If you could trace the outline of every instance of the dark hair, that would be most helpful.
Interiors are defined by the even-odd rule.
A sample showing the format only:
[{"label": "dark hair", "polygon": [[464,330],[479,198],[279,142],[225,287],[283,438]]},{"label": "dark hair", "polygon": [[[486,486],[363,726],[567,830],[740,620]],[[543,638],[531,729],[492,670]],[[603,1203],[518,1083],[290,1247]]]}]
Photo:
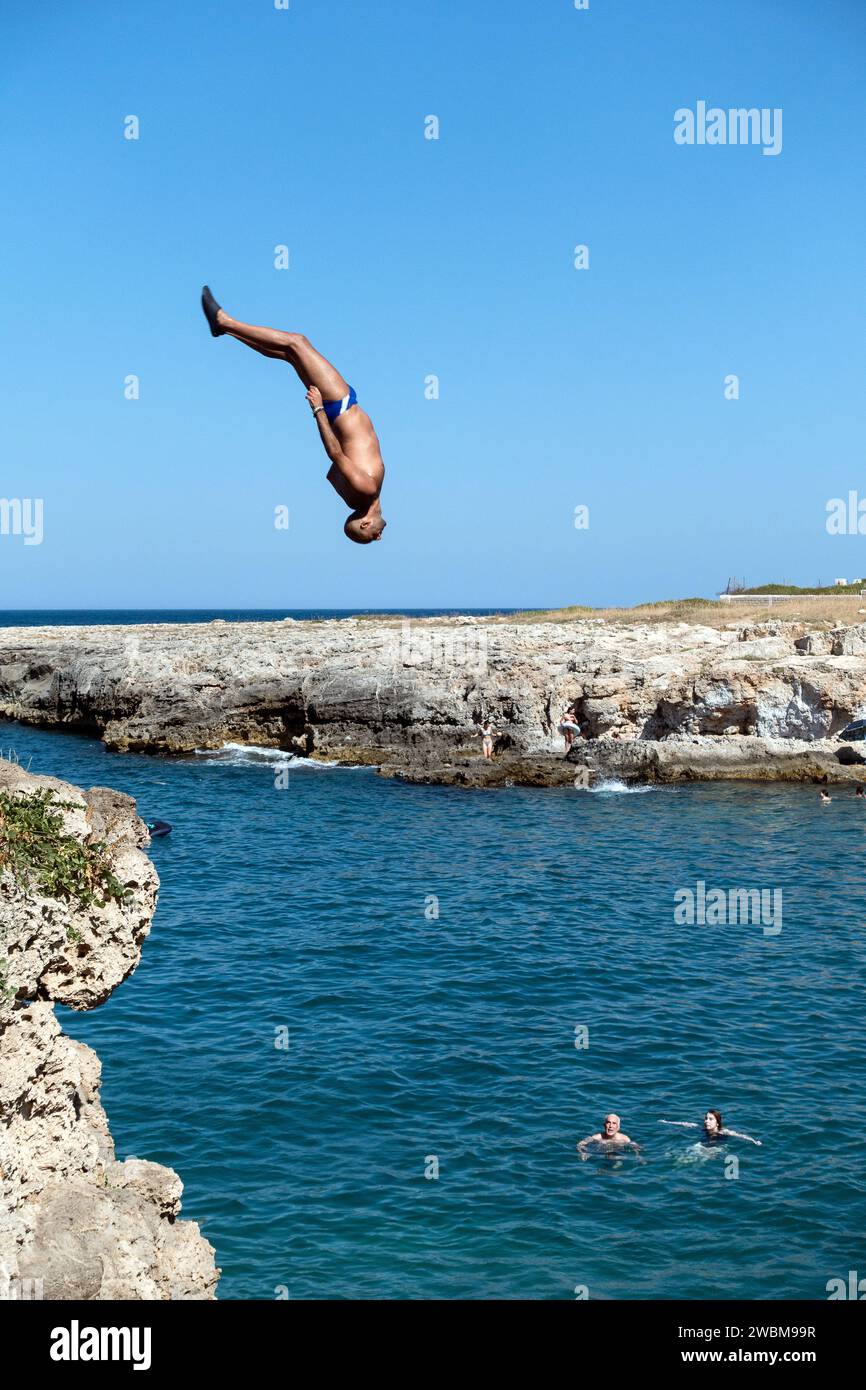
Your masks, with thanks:
[{"label": "dark hair", "polygon": [[721,1114],[717,1109],[710,1109],[705,1113],[711,1114],[715,1117],[719,1130],[723,1130],[723,1122]]}]

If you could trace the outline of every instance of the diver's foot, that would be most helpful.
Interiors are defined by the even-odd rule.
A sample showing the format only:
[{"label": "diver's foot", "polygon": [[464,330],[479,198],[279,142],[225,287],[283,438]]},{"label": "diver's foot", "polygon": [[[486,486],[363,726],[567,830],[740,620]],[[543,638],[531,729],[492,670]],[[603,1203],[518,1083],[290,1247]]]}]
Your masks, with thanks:
[{"label": "diver's foot", "polygon": [[219,321],[220,307],[211,292],[209,287],[205,285],[202,290],[201,299],[202,308],[208,322],[212,336],[216,337],[224,334],[226,330],[220,326]]}]

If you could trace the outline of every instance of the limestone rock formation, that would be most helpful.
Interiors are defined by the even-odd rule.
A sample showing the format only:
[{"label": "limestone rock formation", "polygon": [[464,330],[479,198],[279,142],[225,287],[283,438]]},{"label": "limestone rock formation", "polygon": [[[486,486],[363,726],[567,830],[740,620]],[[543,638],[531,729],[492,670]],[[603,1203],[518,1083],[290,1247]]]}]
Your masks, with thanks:
[{"label": "limestone rock formation", "polygon": [[149,837],[130,797],[98,787],[85,792],[55,779],[31,776],[12,764],[0,762],[0,793],[31,798],[50,788],[53,802],[69,803],[62,811],[63,833],[81,845],[104,843],[104,861],[127,895],[88,903],[74,896],[50,896],[35,880],[25,881],[0,859],[0,1298],[37,1296],[49,1299],[205,1299],[214,1297],[217,1278],[213,1250],[194,1222],[178,1220],[182,1183],[173,1170],[135,1158],[118,1163],[99,1093],[101,1066],[94,1050],[64,1035],[54,1013],[55,1002],[83,1010],[98,1006],[136,968],[155,908],[158,885],[155,869],[142,850]]},{"label": "limestone rock formation", "polygon": [[[709,776],[757,759],[761,776],[795,776],[788,742],[821,745],[819,761],[837,775],[836,737],[849,720],[866,712],[866,626],[809,629],[807,624],[776,621],[719,627],[685,622],[634,623],[592,620],[537,622],[461,618],[412,620],[378,618],[327,621],[4,629],[0,635],[0,715],[36,724],[74,728],[100,736],[111,749],[183,754],[236,741],[356,764],[361,762],[424,776],[478,755],[478,723],[489,716],[499,733],[498,751],[523,767],[541,758],[553,780],[564,749],[556,726],[563,707],[574,701],[596,756],[622,762],[618,743],[684,744],[679,753],[659,751],[654,763],[660,770],[687,758],[696,738],[713,741],[694,757]],[[748,739],[735,755],[729,744]]]}]

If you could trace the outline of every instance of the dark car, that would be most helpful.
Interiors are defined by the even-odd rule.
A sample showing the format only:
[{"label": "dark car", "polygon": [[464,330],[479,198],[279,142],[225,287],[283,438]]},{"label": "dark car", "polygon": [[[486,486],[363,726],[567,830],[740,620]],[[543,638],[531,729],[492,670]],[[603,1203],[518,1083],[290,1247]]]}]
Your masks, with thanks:
[{"label": "dark car", "polygon": [[839,740],[846,739],[852,741],[857,741],[866,740],[866,719],[857,719],[848,724],[841,732],[838,736]]}]

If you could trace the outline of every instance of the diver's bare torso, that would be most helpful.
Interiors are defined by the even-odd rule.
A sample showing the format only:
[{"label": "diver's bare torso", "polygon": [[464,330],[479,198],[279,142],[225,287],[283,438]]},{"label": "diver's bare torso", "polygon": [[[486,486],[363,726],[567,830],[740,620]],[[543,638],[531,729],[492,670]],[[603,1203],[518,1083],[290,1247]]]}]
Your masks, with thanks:
[{"label": "diver's bare torso", "polygon": [[327,475],[328,480],[346,504],[354,510],[368,506],[371,501],[379,496],[384,478],[384,465],[378,438],[369,415],[356,403],[348,410],[334,419],[331,426],[347,459],[360,476],[369,480],[369,491],[366,486],[363,492],[350,481],[337,462],[332,463]]}]

